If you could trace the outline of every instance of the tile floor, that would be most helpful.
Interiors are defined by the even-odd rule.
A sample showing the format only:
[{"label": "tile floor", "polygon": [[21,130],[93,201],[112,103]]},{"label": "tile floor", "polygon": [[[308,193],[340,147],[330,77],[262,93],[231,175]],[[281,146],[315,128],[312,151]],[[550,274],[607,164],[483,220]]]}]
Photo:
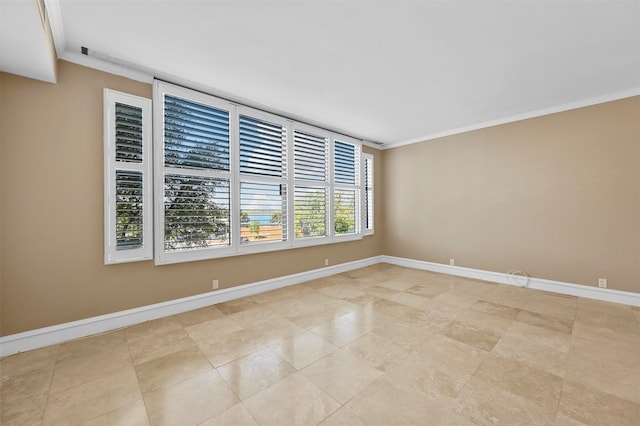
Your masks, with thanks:
[{"label": "tile floor", "polygon": [[1,362],[1,425],[314,425],[455,425],[459,424],[554,425],[640,425],[640,309],[619,305],[380,264],[374,266],[198,310],[104,334],[4,358]]}]

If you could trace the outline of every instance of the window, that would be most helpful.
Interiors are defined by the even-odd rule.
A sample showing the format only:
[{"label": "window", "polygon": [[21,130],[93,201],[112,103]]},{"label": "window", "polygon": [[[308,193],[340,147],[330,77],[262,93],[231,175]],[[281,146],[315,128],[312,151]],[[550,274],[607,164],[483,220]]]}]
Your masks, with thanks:
[{"label": "window", "polygon": [[[240,211],[240,252],[249,252],[262,249],[267,246],[272,249],[278,247],[282,249],[288,238],[287,231],[288,208],[287,203],[287,122],[283,119],[246,108],[238,108],[239,116],[239,163],[240,181],[239,185]],[[255,248],[258,244],[262,247]]]},{"label": "window", "polygon": [[361,187],[360,142],[278,116],[238,105],[201,93],[157,81],[154,86],[155,224],[155,258],[157,264],[195,260],[334,242],[361,238]]},{"label": "window", "polygon": [[104,94],[104,164],[105,208],[104,263],[110,264],[151,259],[153,254],[152,237],[151,158],[151,100],[105,89]]},{"label": "window", "polygon": [[374,230],[374,162],[373,155],[365,153],[363,156],[363,193],[364,197],[363,202],[363,234],[372,234]]},{"label": "window", "polygon": [[334,200],[333,204],[334,208],[334,230],[336,235],[356,234],[358,231],[359,214],[358,216],[359,184],[359,162],[360,154],[358,145],[337,140],[334,143]]}]

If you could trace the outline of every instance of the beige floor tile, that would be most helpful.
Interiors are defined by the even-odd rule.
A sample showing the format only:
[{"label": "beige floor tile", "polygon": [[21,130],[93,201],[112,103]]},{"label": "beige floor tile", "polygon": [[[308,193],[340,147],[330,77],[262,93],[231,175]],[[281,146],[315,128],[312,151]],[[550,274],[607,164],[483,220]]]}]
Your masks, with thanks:
[{"label": "beige floor tile", "polygon": [[563,319],[548,315],[549,314],[542,314],[528,311],[523,309],[517,316],[517,321],[540,327],[547,328],[556,331],[571,334],[573,325],[573,320],[569,319]]},{"label": "beige floor tile", "polygon": [[142,398],[133,366],[129,366],[111,374],[106,374],[94,381],[86,382],[71,388],[50,394],[44,414],[43,425],[78,424],[101,416]]},{"label": "beige floor tile", "polygon": [[342,406],[318,425],[323,426],[368,426],[363,421],[354,414],[346,407]]},{"label": "beige floor tile", "polygon": [[266,346],[258,332],[252,328],[238,331],[225,336],[213,338],[199,345],[200,349],[215,367],[223,365],[236,359],[256,351]]},{"label": "beige floor tile", "polygon": [[562,396],[560,400],[559,411],[562,415],[575,419],[586,424],[611,425],[621,426],[626,425],[638,425],[640,420],[640,405],[631,402],[587,387],[570,381],[565,381],[562,392]]},{"label": "beige floor tile", "polygon": [[310,329],[311,332],[338,347],[341,347],[353,341],[367,333],[370,329],[369,327],[354,323],[345,319],[336,319],[328,321]]},{"label": "beige floor tile", "polygon": [[231,318],[227,316],[216,319],[184,328],[186,331],[193,340],[198,344],[204,344],[212,338],[221,337],[243,329],[244,328]]},{"label": "beige floor tile", "polygon": [[[309,311],[314,305],[304,299],[287,297],[264,305],[264,307],[270,310],[271,312],[283,317],[293,317],[301,315]],[[257,308],[249,310],[255,312]],[[267,313],[266,318],[270,317]],[[234,315],[240,315],[239,313]]]},{"label": "beige floor tile", "polygon": [[448,397],[444,396],[434,399],[428,397],[400,383],[383,378],[371,384],[345,405],[354,414],[370,426],[377,426],[400,425],[404,426],[415,425],[471,425],[469,421],[457,415],[454,408],[456,401]]},{"label": "beige floor tile", "polygon": [[0,425],[9,426],[40,425],[43,417],[47,400],[47,395],[30,397],[8,401],[3,401],[0,405]]},{"label": "beige floor tile", "polygon": [[[233,314],[245,310],[253,308],[258,306],[258,303],[252,300],[241,298],[243,299],[239,299],[233,300],[215,305],[221,312],[227,315]],[[276,297],[279,293],[275,293]]]},{"label": "beige floor tile", "polygon": [[53,367],[46,366],[38,370],[29,371],[19,375],[8,376],[0,381],[0,400],[5,403],[24,398],[36,398],[48,394],[53,372]]},{"label": "beige floor tile", "polygon": [[312,425],[317,424],[339,408],[340,404],[316,385],[300,373],[297,373],[247,399],[244,404],[253,417],[261,426],[302,425]]},{"label": "beige floor tile", "polygon": [[457,321],[453,321],[440,332],[440,334],[459,341],[485,351],[491,351],[500,339],[501,337],[501,333],[490,329],[481,328],[471,324]]},{"label": "beige floor tile", "polygon": [[366,386],[382,375],[381,371],[374,368],[366,362],[344,349],[340,349],[324,357],[300,371],[311,380],[330,395],[337,401],[343,404],[353,397]]},{"label": "beige floor tile", "polygon": [[238,403],[220,414],[209,419],[199,425],[200,426],[258,426],[258,424],[242,403]]},{"label": "beige floor tile", "polygon": [[568,357],[568,366],[565,380],[580,384],[592,389],[610,394],[635,403],[640,404],[640,356],[638,360],[638,368],[633,369],[625,368],[614,361],[589,358],[589,354],[575,353],[571,351]]},{"label": "beige floor tile", "polygon": [[429,298],[434,298],[440,294],[449,290],[449,285],[443,282],[434,282],[432,283],[423,283],[417,284],[405,290],[408,293]]},{"label": "beige floor tile", "polygon": [[211,370],[177,384],[146,395],[144,399],[151,425],[196,425],[223,412],[239,402],[234,393],[215,370]]},{"label": "beige floor tile", "polygon": [[335,319],[350,321],[363,330],[371,330],[377,326],[384,324],[390,321],[398,321],[398,320],[385,315],[369,307],[359,307],[359,308],[338,316]]},{"label": "beige floor tile", "polygon": [[554,295],[544,292],[537,292],[530,295],[523,309],[528,311],[550,316],[571,321],[575,320],[578,298],[573,296]]},{"label": "beige floor tile", "polygon": [[335,317],[360,309],[360,307],[344,300],[340,299],[336,299],[326,302],[321,305],[322,309],[329,314]]},{"label": "beige floor tile", "polygon": [[305,367],[337,349],[337,347],[313,333],[309,332],[304,332],[282,340],[268,347],[269,349],[277,354],[292,365],[299,370]]},{"label": "beige floor tile", "polygon": [[56,362],[58,363],[66,361],[70,361],[99,353],[117,352],[127,348],[127,343],[123,331],[113,331],[115,332],[105,333],[64,343],[59,345],[58,355]]},{"label": "beige floor tile", "polygon": [[496,287],[496,284],[483,281],[458,277],[451,277],[451,281],[449,281],[449,287],[448,291],[454,293],[462,293],[470,296],[474,296],[480,298]]},{"label": "beige floor tile", "polygon": [[387,299],[410,307],[417,308],[432,300],[428,298],[409,293],[404,292],[400,292],[386,298]]},{"label": "beige floor tile", "polygon": [[434,301],[440,301],[466,309],[478,301],[478,297],[461,293],[457,293],[446,291],[441,293],[433,298]]},{"label": "beige floor tile", "polygon": [[199,342],[199,347],[216,368],[236,359],[271,345],[279,341],[305,331],[304,329],[287,320],[280,318],[281,319],[268,321],[221,337],[212,338],[205,342]]},{"label": "beige floor tile", "polygon": [[529,400],[486,382],[474,376],[467,384],[457,398],[455,412],[477,425],[553,425],[555,421],[556,409],[549,411],[548,407],[543,407]]},{"label": "beige floor tile", "polygon": [[345,299],[344,300],[363,308],[371,308],[377,301],[382,298],[369,294],[364,294],[359,296]]},{"label": "beige floor tile", "polygon": [[90,353],[82,356],[75,356],[56,363],[54,373],[51,381],[50,392],[53,393],[65,390],[81,384],[97,380],[107,375],[129,367],[133,366],[130,353],[126,345],[120,345],[110,351]]},{"label": "beige floor tile", "polygon": [[125,426],[149,426],[149,421],[143,400],[142,399],[128,404],[115,410],[93,419],[85,423],[84,426],[116,426],[120,425]]},{"label": "beige floor tile", "polygon": [[180,314],[174,316],[184,328],[199,324],[216,319],[221,318],[225,316],[217,307],[213,306],[209,306],[187,312]]},{"label": "beige floor tile", "polygon": [[432,312],[445,318],[452,320],[456,319],[461,312],[465,311],[465,308],[445,302],[441,300],[430,299],[423,304],[419,308],[428,312]]},{"label": "beige floor tile", "polygon": [[512,320],[516,319],[516,318],[520,312],[520,309],[485,301],[480,300],[470,306],[471,311],[476,311]]},{"label": "beige floor tile", "polygon": [[367,363],[381,371],[386,371],[403,359],[409,352],[392,342],[373,333],[368,333],[345,346],[344,350],[367,362]]},{"label": "beige floor tile", "polygon": [[640,311],[638,310],[633,310],[633,313],[637,323],[640,328]]},{"label": "beige floor tile", "polygon": [[486,301],[508,306],[515,308],[522,308],[525,304],[527,300],[526,290],[522,288],[505,285],[496,285],[494,288],[482,295],[480,299]]},{"label": "beige floor tile", "polygon": [[520,322],[514,321],[505,333],[525,337],[535,342],[562,352],[568,352],[571,345],[571,335],[541,327],[535,326]]},{"label": "beige floor tile", "polygon": [[187,333],[180,323],[173,317],[151,321],[125,330],[130,351],[134,364],[140,364],[172,353],[195,348],[196,344]]},{"label": "beige floor tile", "polygon": [[385,379],[411,389],[432,399],[436,399],[442,396],[454,398],[457,396],[472,376],[472,373],[465,373],[458,370],[454,370],[442,363],[427,356],[423,356],[415,352],[402,359],[397,365],[396,365],[385,375]]},{"label": "beige floor tile", "polygon": [[392,296],[398,292],[397,290],[390,289],[386,287],[384,287],[380,285],[376,285],[368,288],[365,291],[365,293],[371,296],[377,297],[380,298],[384,298]]},{"label": "beige floor tile", "polygon": [[280,358],[275,352],[265,349],[253,353],[216,368],[229,386],[242,401],[256,393],[298,371],[291,364]]},{"label": "beige floor tile", "polygon": [[291,316],[286,316],[286,318],[295,324],[303,328],[307,329],[311,329],[330,320],[334,319],[334,315],[324,310],[321,305],[317,305],[306,312],[299,315]]},{"label": "beige floor tile", "polygon": [[[270,309],[271,304],[264,306],[260,306],[238,312],[227,316],[227,318],[235,322],[242,328],[246,328],[268,321],[276,320],[282,318],[282,317]],[[291,301],[296,299],[287,299]]]},{"label": "beige floor tile", "polygon": [[488,355],[489,352],[448,337],[441,335],[435,335],[421,346],[416,349],[416,354],[424,358],[429,358],[435,362],[445,366],[454,371],[471,375],[475,372]]},{"label": "beige floor tile", "polygon": [[209,361],[201,352],[198,348],[191,349],[177,352],[142,363],[135,366],[139,385],[143,395],[151,392],[171,386],[194,376],[205,372],[213,368]]},{"label": "beige floor tile", "polygon": [[555,423],[556,426],[587,426],[587,424],[579,421],[562,413],[559,411],[557,414],[556,418]]},{"label": "beige floor tile", "polygon": [[531,401],[546,411],[555,415],[562,388],[562,378],[515,360],[501,357],[492,353],[485,360],[476,372],[474,376],[486,382]]},{"label": "beige floor tile", "polygon": [[387,280],[378,284],[379,286],[383,287],[400,292],[403,292],[408,289],[414,286],[414,283],[411,281],[399,279],[400,280]]},{"label": "beige floor tile", "polygon": [[319,289],[318,291],[332,298],[337,299],[341,299],[352,298],[364,295],[364,292],[360,290],[346,286],[340,283],[341,284],[336,284]]},{"label": "beige floor tile", "polygon": [[400,320],[390,319],[389,321],[375,325],[372,330],[374,334],[390,341],[397,345],[404,350],[410,352],[423,344],[427,340],[437,333],[438,327],[430,327],[422,323],[418,326],[414,323],[408,323]]},{"label": "beige floor tile", "polygon": [[606,342],[573,336],[571,342],[571,352],[578,353],[593,360],[602,362],[615,363],[620,367],[632,370],[637,370],[640,365],[640,347],[632,342],[610,341]]},{"label": "beige floor tile", "polygon": [[564,377],[568,361],[568,354],[549,346],[507,331],[493,349],[493,353],[501,357],[511,359],[539,369],[560,377]]},{"label": "beige floor tile", "polygon": [[602,343],[604,345],[617,344],[630,345],[633,347],[640,347],[640,329],[616,329],[588,323],[581,320],[574,321],[574,324],[572,334],[573,337],[582,338],[596,342]]},{"label": "beige floor tile", "polygon": [[499,334],[504,333],[509,328],[513,321],[507,318],[469,309],[457,315],[459,316],[455,319],[459,322],[475,326],[484,329],[493,331]]},{"label": "beige floor tile", "polygon": [[36,370],[40,370],[47,367],[53,369],[57,356],[59,345],[56,345],[35,350],[25,352],[5,357],[0,359],[0,380],[9,377],[23,374]]}]

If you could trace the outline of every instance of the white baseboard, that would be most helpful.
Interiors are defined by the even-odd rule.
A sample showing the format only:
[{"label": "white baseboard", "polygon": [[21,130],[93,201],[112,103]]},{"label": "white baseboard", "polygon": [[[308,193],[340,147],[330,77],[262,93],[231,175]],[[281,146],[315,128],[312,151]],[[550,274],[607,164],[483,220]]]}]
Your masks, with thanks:
[{"label": "white baseboard", "polygon": [[257,282],[154,304],[75,321],[6,336],[0,338],[0,357],[56,344],[141,323],[147,321],[177,314],[239,298],[245,297],[280,288],[380,263],[382,255],[364,259]]},{"label": "white baseboard", "polygon": [[[276,278],[159,303],[24,332],[0,337],[0,357],[56,344],[153,320],[252,295],[381,263],[388,263],[394,265],[511,285],[521,285],[520,278],[501,273],[383,255]],[[640,306],[640,294],[529,277],[528,288],[635,306]]]},{"label": "white baseboard", "polygon": [[[529,277],[526,287],[534,289],[598,300],[635,306],[640,306],[640,294],[616,290],[595,287],[531,277]],[[503,284],[521,286],[525,283],[526,278],[497,272],[476,269],[397,257],[389,256],[382,256],[382,262],[400,266],[465,277]]]}]

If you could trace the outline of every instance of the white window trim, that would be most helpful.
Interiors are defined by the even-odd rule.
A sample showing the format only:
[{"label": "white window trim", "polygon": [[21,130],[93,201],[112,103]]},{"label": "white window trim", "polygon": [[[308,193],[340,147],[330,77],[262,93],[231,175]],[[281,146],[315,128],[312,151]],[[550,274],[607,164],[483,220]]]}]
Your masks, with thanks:
[{"label": "white window trim", "polygon": [[[152,167],[151,154],[152,146],[151,142],[152,104],[150,99],[131,95],[108,89],[104,89],[103,93],[104,111],[104,192],[105,196],[104,211],[104,264],[113,264],[149,260],[153,259],[153,216]],[[117,170],[124,170],[141,172],[143,177],[143,246],[137,249],[117,250],[116,225],[116,174]],[[122,162],[116,160],[116,103],[125,104],[140,108],[142,112],[142,163]]]}]

